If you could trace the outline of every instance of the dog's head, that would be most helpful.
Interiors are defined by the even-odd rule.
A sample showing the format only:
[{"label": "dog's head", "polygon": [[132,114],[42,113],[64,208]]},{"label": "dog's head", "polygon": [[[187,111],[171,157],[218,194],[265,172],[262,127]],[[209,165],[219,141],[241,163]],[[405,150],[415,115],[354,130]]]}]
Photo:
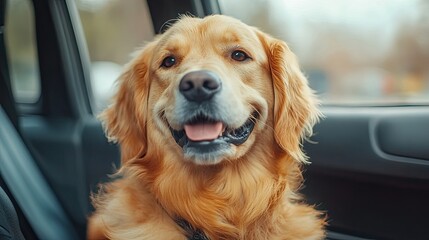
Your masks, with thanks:
[{"label": "dog's head", "polygon": [[311,134],[311,128],[318,118],[317,103],[299,67],[296,59],[285,43],[239,21],[229,17],[216,15],[201,19],[197,18],[183,17],[163,34],[145,46],[128,66],[119,81],[119,89],[113,104],[101,116],[110,139],[120,141],[123,163],[152,151],[165,152],[179,161],[186,161],[201,165],[216,164],[222,162],[234,161],[252,153],[257,145],[265,148],[267,152],[287,154],[298,161],[305,161],[305,156],[301,150],[300,143],[303,137]]}]

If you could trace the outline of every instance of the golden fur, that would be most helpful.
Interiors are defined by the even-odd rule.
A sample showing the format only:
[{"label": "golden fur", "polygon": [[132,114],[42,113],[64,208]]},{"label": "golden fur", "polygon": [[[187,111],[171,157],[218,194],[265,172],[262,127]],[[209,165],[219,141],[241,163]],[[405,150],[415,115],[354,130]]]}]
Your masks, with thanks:
[{"label": "golden fur", "polygon": [[[302,182],[300,166],[308,160],[301,148],[301,141],[312,133],[312,127],[318,118],[317,102],[300,70],[295,56],[285,43],[229,17],[214,15],[203,19],[183,17],[163,34],[145,46],[128,66],[119,81],[119,89],[113,104],[100,115],[109,139],[120,143],[122,166],[118,173],[121,178],[103,186],[102,190],[93,200],[96,210],[89,220],[88,239],[187,239],[186,233],[174,221],[175,216],[185,219],[194,227],[200,229],[211,239],[324,239],[324,220],[320,213],[302,202],[297,192]],[[229,154],[212,164],[204,164],[184,158],[182,150],[175,142],[167,125],[173,122],[178,82],[186,72],[199,69],[208,69],[220,75],[225,93],[225,100],[239,120],[253,111],[258,111],[255,128],[246,142],[239,146],[232,146]],[[251,56],[251,60],[244,62],[236,62],[229,57],[234,49],[243,50]],[[167,69],[160,67],[163,59],[172,53],[177,59],[176,66]]]}]

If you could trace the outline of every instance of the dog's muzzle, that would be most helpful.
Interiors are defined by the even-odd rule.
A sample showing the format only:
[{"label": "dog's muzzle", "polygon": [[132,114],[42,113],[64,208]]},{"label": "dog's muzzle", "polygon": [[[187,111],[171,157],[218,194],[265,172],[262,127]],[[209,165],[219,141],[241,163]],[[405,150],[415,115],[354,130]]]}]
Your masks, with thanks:
[{"label": "dog's muzzle", "polygon": [[206,157],[210,159],[215,155],[230,148],[232,143],[237,146],[242,144],[247,140],[254,128],[257,114],[252,114],[244,124],[238,128],[232,128],[218,116],[217,112],[209,107],[215,105],[214,100],[215,95],[219,93],[222,89],[222,83],[218,76],[213,72],[201,70],[188,73],[182,78],[179,84],[179,92],[183,95],[187,102],[186,104],[193,107],[183,124],[183,128],[179,131],[169,127],[176,142],[183,150],[187,154],[194,156],[199,155],[203,160]]}]

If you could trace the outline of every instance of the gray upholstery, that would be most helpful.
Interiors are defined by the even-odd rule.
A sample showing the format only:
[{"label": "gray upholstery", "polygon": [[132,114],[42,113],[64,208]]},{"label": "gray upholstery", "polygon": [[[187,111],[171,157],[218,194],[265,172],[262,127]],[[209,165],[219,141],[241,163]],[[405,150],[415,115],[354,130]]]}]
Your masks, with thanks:
[{"label": "gray upholstery", "polygon": [[24,239],[21,231],[17,214],[12,203],[7,195],[1,187],[0,189],[0,239],[8,239],[19,240]]},{"label": "gray upholstery", "polygon": [[73,227],[53,192],[49,186],[22,140],[2,108],[0,106],[0,173],[4,181],[35,232],[40,239],[52,240],[57,239],[67,240],[68,239],[78,239],[77,235]]}]

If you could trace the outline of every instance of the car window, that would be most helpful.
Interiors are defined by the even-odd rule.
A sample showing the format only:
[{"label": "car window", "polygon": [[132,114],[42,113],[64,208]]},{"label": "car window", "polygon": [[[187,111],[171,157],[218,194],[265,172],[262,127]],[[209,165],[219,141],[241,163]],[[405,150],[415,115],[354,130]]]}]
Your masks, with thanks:
[{"label": "car window", "polygon": [[20,103],[35,103],[39,99],[41,91],[37,51],[35,33],[34,9],[31,1],[27,0],[8,0],[6,7],[5,32],[5,39],[12,89],[15,100]]},{"label": "car window", "polygon": [[224,14],[233,16],[251,25],[256,26],[278,38],[285,40],[298,57],[302,68],[308,78],[312,88],[316,90],[325,103],[342,104],[425,104],[429,103],[429,14],[429,2],[424,0],[411,0],[407,1],[395,0],[362,0],[354,1],[332,0],[323,1],[303,0],[282,0],[276,1],[260,0],[252,1],[251,5],[245,0],[219,0],[221,9]]},{"label": "car window", "polygon": [[146,2],[141,0],[129,0],[125,1],[115,0],[102,1],[96,0],[77,0],[77,5],[83,28],[91,61],[91,81],[96,110],[93,112],[97,113],[107,106],[111,97],[114,92],[114,83],[121,72],[124,64],[128,62],[131,58],[131,54],[145,43],[153,38],[154,34],[152,23]]}]

